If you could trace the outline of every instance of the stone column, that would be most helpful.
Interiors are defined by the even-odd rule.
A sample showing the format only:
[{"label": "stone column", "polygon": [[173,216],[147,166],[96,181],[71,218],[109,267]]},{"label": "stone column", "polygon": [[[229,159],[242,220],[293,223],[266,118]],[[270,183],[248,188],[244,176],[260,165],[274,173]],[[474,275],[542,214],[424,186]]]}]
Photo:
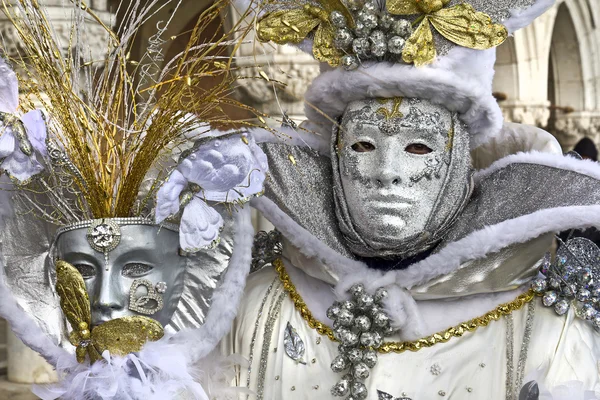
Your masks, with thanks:
[{"label": "stone column", "polygon": [[[30,350],[17,338],[13,335],[6,323],[2,321],[0,325],[1,332],[0,337],[0,367],[6,366],[8,378],[11,382],[26,384],[26,386],[20,387],[16,385],[11,386],[5,382],[0,382],[0,398],[28,399],[36,397],[27,393],[31,383],[47,383],[56,380],[56,375],[52,367],[45,362],[38,354]],[[70,3],[65,4],[64,0],[39,0],[40,5],[44,8],[57,36],[61,43],[68,44],[71,33]],[[91,50],[93,59],[103,59],[106,43],[106,33],[103,27],[94,22],[89,22],[87,26],[87,46]],[[19,40],[14,28],[4,14],[0,12],[0,28],[7,48],[1,49],[7,54],[14,56],[18,54]],[[87,3],[106,25],[110,24],[112,16],[108,11],[107,0],[96,0]]]}]

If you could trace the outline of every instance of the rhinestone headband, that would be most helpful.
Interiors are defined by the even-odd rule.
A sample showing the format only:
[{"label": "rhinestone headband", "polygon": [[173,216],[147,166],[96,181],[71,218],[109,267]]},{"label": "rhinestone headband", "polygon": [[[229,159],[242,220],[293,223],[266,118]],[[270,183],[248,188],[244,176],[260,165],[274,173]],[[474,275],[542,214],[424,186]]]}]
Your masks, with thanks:
[{"label": "rhinestone headband", "polygon": [[164,222],[158,225],[151,220],[141,217],[126,217],[122,218],[110,218],[94,219],[77,222],[69,225],[64,226],[58,229],[55,236],[56,239],[62,234],[71,231],[84,228],[88,228],[90,227],[99,221],[111,222],[119,226],[136,225],[141,225],[158,226],[175,232],[179,232],[179,225],[172,223]]}]

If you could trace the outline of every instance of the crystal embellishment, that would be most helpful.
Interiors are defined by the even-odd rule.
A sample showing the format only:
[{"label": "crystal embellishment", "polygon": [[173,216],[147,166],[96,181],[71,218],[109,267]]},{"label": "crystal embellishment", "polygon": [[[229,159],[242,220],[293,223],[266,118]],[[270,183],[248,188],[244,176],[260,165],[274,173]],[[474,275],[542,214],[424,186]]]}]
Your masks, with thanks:
[{"label": "crystal embellishment", "polygon": [[334,321],[333,328],[334,336],[342,343],[339,347],[339,354],[330,365],[333,372],[345,374],[331,390],[332,396],[341,397],[351,394],[347,399],[358,400],[365,400],[368,396],[368,391],[364,381],[370,374],[370,370],[377,364],[377,355],[376,350],[382,345],[384,337],[389,336],[394,332],[389,318],[382,310],[383,306],[382,301],[388,296],[387,289],[380,288],[372,295],[366,292],[364,285],[360,284],[354,284],[349,291],[353,299],[334,303],[327,311],[327,317]]},{"label": "crystal embellishment", "polygon": [[577,316],[592,323],[595,327],[600,328],[600,272],[600,249],[590,240],[583,238],[573,238],[566,243],[562,243],[558,249],[555,261],[551,261],[550,255],[545,256],[540,269],[539,277],[533,280],[531,286],[532,290],[542,297],[542,303],[547,307],[553,307],[557,315],[565,315],[572,306]]},{"label": "crystal embellishment", "polygon": [[284,334],[284,346],[285,352],[289,357],[295,361],[300,363],[305,364],[302,360],[304,356],[305,352],[305,346],[303,341],[298,334],[295,328],[288,322],[285,329]]},{"label": "crystal embellishment", "polygon": [[108,219],[97,219],[92,222],[87,231],[87,240],[91,247],[98,252],[107,253],[115,249],[121,241],[121,234],[119,225],[113,221]]},{"label": "crystal embellishment", "polygon": [[412,400],[411,398],[407,397],[398,397],[400,398],[395,397],[388,393],[378,390],[378,400]]}]

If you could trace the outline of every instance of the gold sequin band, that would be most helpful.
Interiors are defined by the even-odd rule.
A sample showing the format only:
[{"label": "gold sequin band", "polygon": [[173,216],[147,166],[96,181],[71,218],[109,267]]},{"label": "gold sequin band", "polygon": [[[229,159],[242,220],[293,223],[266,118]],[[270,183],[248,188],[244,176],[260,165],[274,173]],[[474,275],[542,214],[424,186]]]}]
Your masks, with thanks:
[{"label": "gold sequin band", "polygon": [[[423,348],[431,347],[439,343],[443,343],[447,342],[454,337],[461,337],[467,332],[473,332],[480,327],[488,326],[490,322],[499,320],[501,317],[509,315],[513,312],[519,310],[534,299],[534,294],[531,290],[515,298],[512,302],[500,305],[493,310],[481,316],[421,339],[410,342],[384,342],[378,350],[380,354],[397,353],[402,353],[408,350],[415,352]],[[273,264],[285,289],[288,293],[296,308],[307,322],[309,327],[316,330],[320,334],[326,336],[332,341],[337,341],[334,337],[333,330],[327,325],[317,320],[313,315],[296,289],[287,272],[281,259],[276,259]]]}]

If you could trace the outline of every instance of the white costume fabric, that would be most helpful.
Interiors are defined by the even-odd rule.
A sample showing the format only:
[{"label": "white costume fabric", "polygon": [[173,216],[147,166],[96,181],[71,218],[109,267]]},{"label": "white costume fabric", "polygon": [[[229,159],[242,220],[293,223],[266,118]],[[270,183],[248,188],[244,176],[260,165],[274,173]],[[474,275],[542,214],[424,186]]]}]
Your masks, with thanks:
[{"label": "white costume fabric", "polygon": [[[334,398],[392,400],[466,399],[515,400],[600,398],[600,335],[592,306],[581,308],[579,302],[590,298],[585,292],[572,304],[557,300],[557,293],[543,293],[548,287],[537,278],[550,262],[543,259],[555,232],[581,227],[600,226],[600,166],[562,154],[556,139],[538,128],[502,122],[500,109],[491,92],[495,49],[477,50],[456,46],[433,34],[438,56],[431,64],[418,67],[384,57],[371,57],[358,45],[373,8],[382,16],[394,6],[438,9],[464,7],[453,1],[390,1],[364,5],[361,1],[347,3],[358,21],[353,45],[339,63],[348,68],[323,66],[321,75],[315,79],[305,95],[307,121],[298,127],[282,127],[278,138],[265,130],[255,129],[250,132],[267,156],[269,167],[264,196],[250,201],[284,237],[281,256],[274,247],[255,251],[256,272],[250,276],[244,297],[231,331],[220,345],[224,354],[239,354],[250,360],[250,367],[239,369],[236,384],[253,391],[241,398],[274,399],[329,399]],[[355,250],[336,207],[344,206],[337,183],[342,118],[354,102],[371,99],[398,104],[396,108],[382,110],[387,123],[401,123],[403,117],[413,113],[401,101],[407,99],[418,108],[420,99],[448,109],[464,123],[470,145],[473,170],[473,190],[466,205],[430,251],[408,259],[401,268],[378,268],[378,256]],[[502,23],[510,34],[530,23],[555,3],[551,0],[482,2],[473,0],[467,6],[486,13],[492,22]],[[259,12],[258,35],[282,44],[273,32],[287,33],[285,16],[301,13],[295,2],[277,2]],[[363,340],[370,324],[357,319],[370,312],[374,322],[383,309],[396,332],[379,343]],[[323,31],[300,41],[291,32],[289,42],[323,60]],[[303,10],[321,4],[338,30],[333,46],[338,46],[346,28],[326,2],[310,2]],[[456,129],[455,147],[465,143]],[[399,348],[417,350],[395,353],[386,351]],[[255,247],[265,246],[264,238],[258,238]],[[364,301],[362,294],[374,294]]]}]

